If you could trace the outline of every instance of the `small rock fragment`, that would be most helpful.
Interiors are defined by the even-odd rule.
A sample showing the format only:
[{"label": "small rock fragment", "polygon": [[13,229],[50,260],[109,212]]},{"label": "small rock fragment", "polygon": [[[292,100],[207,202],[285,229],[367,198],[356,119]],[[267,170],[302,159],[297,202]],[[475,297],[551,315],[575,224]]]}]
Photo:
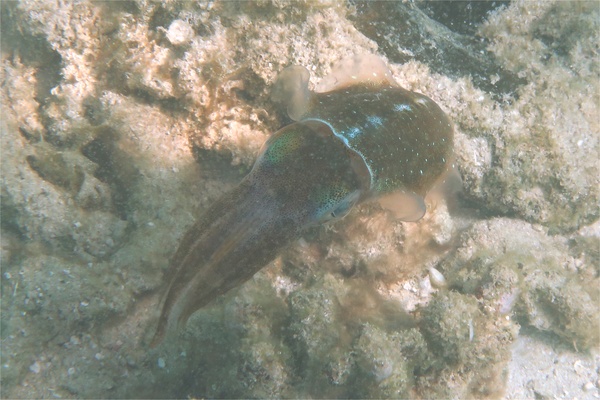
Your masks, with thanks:
[{"label": "small rock fragment", "polygon": [[180,45],[185,44],[191,40],[194,36],[194,32],[191,26],[186,22],[182,20],[174,20],[169,27],[166,34],[167,38],[172,44],[177,46]]},{"label": "small rock fragment", "polygon": [[29,370],[34,373],[37,374],[41,371],[41,366],[37,361],[30,365]]},{"label": "small rock fragment", "polygon": [[434,288],[438,288],[438,289],[442,288],[446,286],[446,280],[443,274],[435,268],[431,267],[429,270],[429,276],[431,284]]}]

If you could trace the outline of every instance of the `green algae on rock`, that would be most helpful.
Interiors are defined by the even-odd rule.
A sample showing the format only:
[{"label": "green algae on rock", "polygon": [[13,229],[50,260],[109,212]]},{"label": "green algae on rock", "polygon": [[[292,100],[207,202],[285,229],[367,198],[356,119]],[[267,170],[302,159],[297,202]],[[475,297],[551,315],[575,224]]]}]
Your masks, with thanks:
[{"label": "green algae on rock", "polygon": [[[479,296],[489,312],[505,315],[515,315],[517,321],[542,331],[550,331],[562,338],[576,349],[585,350],[596,346],[600,340],[600,318],[595,311],[600,295],[597,285],[597,277],[587,280],[579,279],[575,265],[576,259],[568,253],[569,241],[548,235],[540,228],[521,221],[500,218],[474,224],[460,239],[461,243],[455,252],[440,264],[449,281],[449,286],[461,292]],[[479,243],[474,247],[469,243],[476,237]],[[513,232],[520,232],[516,237]]]}]

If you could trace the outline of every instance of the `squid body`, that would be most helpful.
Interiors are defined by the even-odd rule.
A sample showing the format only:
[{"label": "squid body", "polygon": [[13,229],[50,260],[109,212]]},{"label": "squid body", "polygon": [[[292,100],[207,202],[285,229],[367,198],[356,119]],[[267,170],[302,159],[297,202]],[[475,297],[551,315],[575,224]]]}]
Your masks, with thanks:
[{"label": "squid body", "polygon": [[383,61],[372,55],[361,55],[340,62],[329,77],[323,79],[314,92],[309,90],[309,73],[305,68],[296,66],[286,68],[280,74],[274,86],[272,98],[286,108],[289,116],[296,121],[273,134],[264,145],[251,171],[238,186],[211,206],[185,234],[171,262],[167,277],[170,282],[151,347],[157,345],[168,333],[184,325],[192,313],[233,288],[242,284],[275,258],[281,248],[300,236],[305,228],[341,218],[356,204],[376,198],[403,220],[418,220],[425,212],[424,196],[450,168],[453,148],[453,131],[449,120],[437,104],[426,96],[403,89],[396,84]]}]

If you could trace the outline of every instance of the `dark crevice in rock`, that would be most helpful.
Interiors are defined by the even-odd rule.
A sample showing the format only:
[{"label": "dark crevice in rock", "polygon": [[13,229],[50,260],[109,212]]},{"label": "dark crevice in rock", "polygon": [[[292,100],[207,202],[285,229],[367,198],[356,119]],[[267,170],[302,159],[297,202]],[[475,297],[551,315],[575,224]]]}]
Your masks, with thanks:
[{"label": "dark crevice in rock", "polygon": [[133,211],[129,201],[133,193],[132,192],[139,177],[139,172],[132,162],[129,156],[118,147],[117,133],[110,128],[106,128],[104,132],[98,134],[96,138],[89,143],[82,147],[82,154],[98,165],[94,175],[97,179],[110,185],[111,189],[115,214],[123,219],[127,219],[128,214]]},{"label": "dark crevice in rock", "polygon": [[[361,32],[378,44],[381,51],[394,63],[404,63],[414,59],[428,65],[433,72],[455,78],[469,76],[477,87],[489,93],[496,99],[501,99],[506,96],[515,96],[517,89],[526,82],[514,74],[503,69],[496,61],[494,55],[486,50],[486,41],[473,35],[459,33],[474,28],[469,26],[469,21],[458,28],[458,32],[451,30],[445,25],[431,18],[413,3],[375,1],[377,2],[354,2],[356,13],[350,18]],[[457,25],[456,17],[442,18],[449,25]],[[496,77],[493,83],[491,77]],[[462,3],[464,8],[467,3]]]},{"label": "dark crevice in rock", "polygon": [[502,7],[510,5],[510,1],[459,1],[452,0],[448,1],[424,1],[417,3],[418,8],[420,9],[432,19],[444,25],[449,29],[455,32],[463,35],[474,36],[479,26],[486,20],[490,13]]}]

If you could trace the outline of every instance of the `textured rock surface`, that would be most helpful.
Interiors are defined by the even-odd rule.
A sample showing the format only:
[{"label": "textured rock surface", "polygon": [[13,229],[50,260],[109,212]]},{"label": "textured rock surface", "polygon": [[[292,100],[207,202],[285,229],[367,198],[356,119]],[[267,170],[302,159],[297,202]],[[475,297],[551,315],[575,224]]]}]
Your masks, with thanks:
[{"label": "textured rock surface", "polygon": [[[1,139],[2,396],[19,398],[358,397],[456,398],[560,396],[523,384],[505,391],[509,366],[525,377],[528,363],[510,362],[512,345],[521,330],[557,344],[556,352],[579,352],[588,386],[573,385],[568,395],[580,398],[597,393],[598,370],[587,354],[598,349],[599,255],[599,72],[597,37],[599,9],[596,3],[524,2],[479,4],[295,2],[44,2],[2,2]],[[181,235],[201,211],[244,176],[266,137],[288,121],[268,97],[277,72],[291,63],[307,66],[314,86],[343,56],[370,51],[388,58],[395,79],[406,88],[427,94],[445,109],[456,126],[456,163],[465,187],[458,200],[430,199],[426,216],[417,223],[399,223],[375,204],[366,204],[335,225],[313,229],[245,285],[195,314],[180,337],[151,350],[146,345],[155,325],[165,269]],[[434,267],[445,275],[446,288],[433,289],[427,271]],[[405,22],[402,30],[389,20]]]}]

